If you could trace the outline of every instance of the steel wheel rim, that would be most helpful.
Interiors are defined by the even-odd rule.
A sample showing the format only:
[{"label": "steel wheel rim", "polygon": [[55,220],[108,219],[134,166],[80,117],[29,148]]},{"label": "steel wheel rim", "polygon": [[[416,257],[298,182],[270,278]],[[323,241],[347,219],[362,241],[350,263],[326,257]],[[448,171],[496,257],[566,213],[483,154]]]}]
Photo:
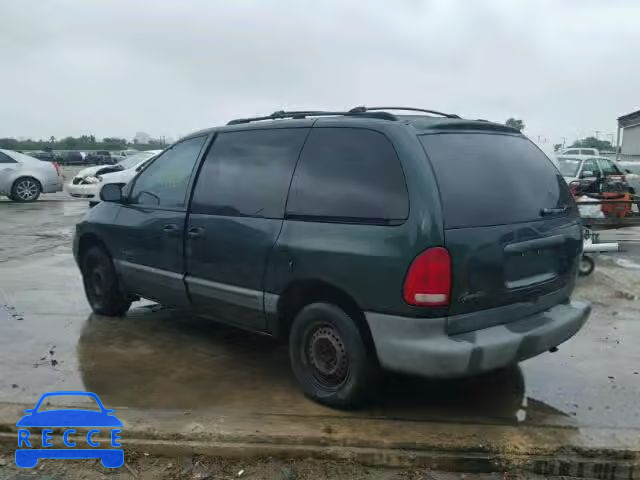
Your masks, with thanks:
[{"label": "steel wheel rim", "polygon": [[91,304],[102,305],[105,299],[108,288],[108,273],[106,267],[102,261],[94,261],[87,266],[83,276],[84,285]]},{"label": "steel wheel rim", "polygon": [[327,324],[318,325],[308,333],[307,338],[305,352],[306,359],[316,382],[324,388],[332,390],[336,390],[345,383],[349,375],[349,364],[346,347],[339,332],[334,326]]},{"label": "steel wheel rim", "polygon": [[38,186],[34,181],[28,180],[20,181],[16,187],[16,194],[20,200],[31,200],[35,198],[37,194],[38,190]]}]

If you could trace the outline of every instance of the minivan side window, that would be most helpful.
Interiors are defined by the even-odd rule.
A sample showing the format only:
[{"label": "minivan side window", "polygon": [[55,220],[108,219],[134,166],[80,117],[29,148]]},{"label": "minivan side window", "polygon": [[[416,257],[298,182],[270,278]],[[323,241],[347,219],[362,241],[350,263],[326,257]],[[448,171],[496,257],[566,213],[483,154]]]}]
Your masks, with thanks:
[{"label": "minivan side window", "polygon": [[306,142],[294,174],[287,204],[287,218],[297,219],[357,223],[388,224],[400,223],[408,217],[409,201],[403,170],[393,145],[382,133],[371,130],[358,128],[328,128],[318,127],[312,129]]},{"label": "minivan side window", "polygon": [[130,203],[171,208],[184,208],[187,188],[191,174],[207,135],[193,137],[176,144],[159,156],[142,171],[137,178],[129,196]]},{"label": "minivan side window", "polygon": [[288,190],[296,163],[309,129],[305,128],[278,128],[272,129],[225,132],[217,135],[203,163],[194,191],[190,212],[197,214],[275,218],[282,218]]}]

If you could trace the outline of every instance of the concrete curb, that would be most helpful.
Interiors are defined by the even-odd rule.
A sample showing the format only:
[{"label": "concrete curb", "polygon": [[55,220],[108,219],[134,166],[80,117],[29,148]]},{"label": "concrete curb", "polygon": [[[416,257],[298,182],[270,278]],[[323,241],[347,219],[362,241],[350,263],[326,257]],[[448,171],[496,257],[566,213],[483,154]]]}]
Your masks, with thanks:
[{"label": "concrete curb", "polygon": [[[582,441],[574,437],[574,429],[563,426],[527,426],[456,424],[367,419],[365,428],[358,430],[363,420],[346,417],[300,417],[266,414],[230,414],[171,411],[149,411],[117,409],[117,416],[123,421],[122,442],[126,451],[173,457],[199,455],[249,459],[272,457],[285,459],[304,458],[343,460],[375,466],[418,467],[461,472],[530,472],[538,474],[613,479],[640,479],[640,448],[638,431],[633,430],[581,429]],[[17,437],[15,423],[26,406],[0,405],[0,443],[9,448],[15,448]]]},{"label": "concrete curb", "polygon": [[[198,455],[250,460],[267,458],[292,459],[308,459],[347,461],[371,466],[394,467],[426,467],[434,470],[473,473],[510,472],[525,472],[551,476],[563,476],[617,480],[632,480],[640,477],[640,464],[636,459],[614,458],[603,456],[584,456],[560,454],[556,456],[548,456],[522,453],[515,455],[490,454],[486,452],[419,450],[384,448],[375,448],[282,444],[203,441],[137,439],[127,438],[125,451],[129,453],[142,454],[174,458]],[[0,445],[15,445],[16,434],[0,433]]]}]

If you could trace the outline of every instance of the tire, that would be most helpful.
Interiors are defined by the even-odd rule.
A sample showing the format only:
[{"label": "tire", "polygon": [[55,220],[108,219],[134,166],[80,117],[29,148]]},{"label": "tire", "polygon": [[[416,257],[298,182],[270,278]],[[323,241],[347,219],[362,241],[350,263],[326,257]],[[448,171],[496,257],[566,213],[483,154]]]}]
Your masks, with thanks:
[{"label": "tire", "polygon": [[578,271],[579,276],[583,277],[588,276],[592,274],[595,268],[595,263],[593,259],[587,255],[583,255],[580,260]]},{"label": "tire", "polygon": [[82,269],[83,283],[86,296],[91,307],[94,312],[101,315],[112,316],[123,316],[129,308],[132,302],[131,298],[123,291],[114,268],[112,260],[108,253],[101,246],[94,246],[89,248],[82,258]]},{"label": "tire", "polygon": [[294,319],[289,336],[289,354],[293,372],[304,394],[319,403],[338,408],[353,408],[364,404],[377,390],[379,380],[378,365],[373,352],[367,346],[360,330],[354,320],[338,306],[326,303],[313,303],[303,308]]},{"label": "tire", "polygon": [[32,202],[38,199],[42,191],[42,188],[39,181],[31,177],[21,177],[16,180],[13,185],[11,191],[11,195],[10,197],[13,201],[25,203]]}]

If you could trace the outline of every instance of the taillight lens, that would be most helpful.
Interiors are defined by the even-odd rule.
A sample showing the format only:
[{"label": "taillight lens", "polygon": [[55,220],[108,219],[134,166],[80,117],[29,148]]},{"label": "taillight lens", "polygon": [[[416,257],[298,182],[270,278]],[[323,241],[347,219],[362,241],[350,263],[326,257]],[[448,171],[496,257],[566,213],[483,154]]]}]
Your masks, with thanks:
[{"label": "taillight lens", "polygon": [[451,259],[448,251],[442,247],[435,247],[424,251],[412,262],[404,282],[403,295],[406,303],[417,306],[449,306],[451,285]]},{"label": "taillight lens", "polygon": [[61,174],[60,168],[58,163],[56,162],[52,162],[52,164],[54,167],[56,171],[58,176],[62,175]]}]

